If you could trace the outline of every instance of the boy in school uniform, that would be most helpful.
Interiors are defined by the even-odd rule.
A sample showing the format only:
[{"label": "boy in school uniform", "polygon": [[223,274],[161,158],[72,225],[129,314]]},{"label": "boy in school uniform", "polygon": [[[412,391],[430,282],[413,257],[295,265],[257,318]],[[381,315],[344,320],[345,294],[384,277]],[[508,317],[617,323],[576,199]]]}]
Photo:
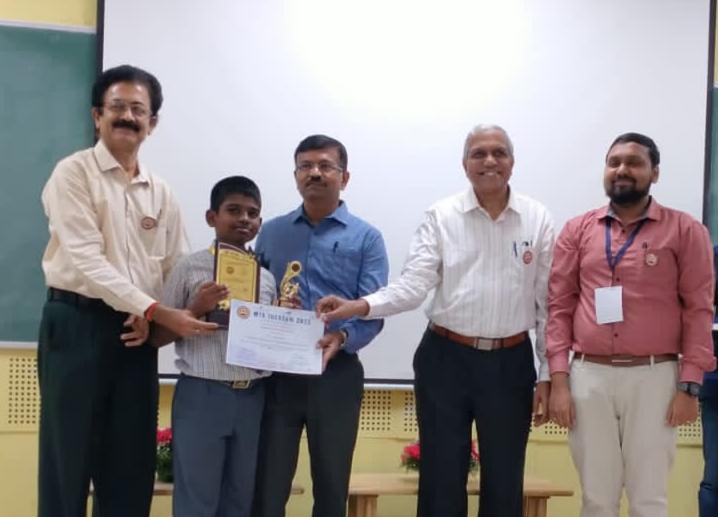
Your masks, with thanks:
[{"label": "boy in school uniform", "polygon": [[[171,335],[165,329],[157,328],[153,335],[153,343],[160,347],[175,338],[176,364],[181,373],[175,389],[172,409],[174,490],[173,495],[173,516],[178,517],[249,517],[253,497],[259,435],[265,396],[264,379],[270,372],[225,364],[227,329],[180,338]],[[261,224],[261,199],[259,189],[252,180],[241,176],[223,178],[212,188],[210,208],[206,213],[207,224],[214,228],[217,240],[244,249],[257,233]],[[186,308],[200,319],[230,294],[226,287],[213,282],[214,264],[214,246],[183,257],[173,269],[163,289],[162,303],[174,308]],[[269,271],[261,268],[259,287],[259,303],[272,304],[276,291],[275,279]]]}]

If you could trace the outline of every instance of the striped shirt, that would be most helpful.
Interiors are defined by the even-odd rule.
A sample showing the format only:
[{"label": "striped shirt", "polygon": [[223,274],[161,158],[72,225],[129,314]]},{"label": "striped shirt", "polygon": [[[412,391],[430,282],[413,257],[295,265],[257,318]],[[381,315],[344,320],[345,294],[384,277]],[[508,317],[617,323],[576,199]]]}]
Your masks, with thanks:
[{"label": "striped shirt", "polygon": [[[226,364],[227,329],[219,329],[212,334],[179,338],[175,342],[176,359],[175,364],[179,371],[187,375],[216,380],[247,380],[268,376],[270,372]],[[183,257],[172,270],[165,284],[161,300],[163,304],[176,308],[185,308],[203,283],[213,280],[214,268],[214,258],[210,250],[203,250]],[[268,270],[261,268],[260,273],[260,284],[259,303],[270,304],[275,300],[276,287],[274,278]]]},{"label": "striped shirt", "polygon": [[381,290],[364,298],[370,306],[369,318],[384,317],[416,308],[422,303],[431,290],[435,289],[434,297],[426,312],[430,321],[462,335],[495,338],[505,337],[536,328],[536,350],[540,365],[539,381],[549,380],[544,337],[547,309],[546,304],[547,286],[554,240],[553,221],[545,207],[532,199],[510,191],[508,205],[495,221],[480,205],[473,191],[470,187],[464,192],[438,202],[429,208],[411,243],[409,254],[400,277]]}]

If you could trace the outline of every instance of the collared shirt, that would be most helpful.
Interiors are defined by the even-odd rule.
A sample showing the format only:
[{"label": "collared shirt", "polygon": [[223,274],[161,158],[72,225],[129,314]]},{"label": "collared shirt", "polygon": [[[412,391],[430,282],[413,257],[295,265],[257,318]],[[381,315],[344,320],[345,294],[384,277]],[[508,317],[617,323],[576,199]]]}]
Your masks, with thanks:
[{"label": "collared shirt", "polygon": [[[211,334],[178,338],[175,342],[176,359],[175,364],[179,371],[191,376],[217,380],[248,380],[266,376],[271,373],[225,363],[228,331],[224,329],[219,329]],[[173,269],[164,286],[161,301],[168,306],[181,309],[186,308],[203,283],[214,280],[214,258],[211,252],[207,249],[182,257]],[[276,289],[274,278],[270,272],[263,268],[260,270],[259,289],[259,303],[270,304],[274,302]]]},{"label": "collared shirt", "polygon": [[369,317],[382,317],[414,309],[420,305],[431,290],[435,289],[434,298],[425,313],[432,322],[466,336],[496,338],[507,337],[536,327],[536,351],[540,363],[539,380],[544,381],[550,379],[544,356],[544,329],[546,318],[546,293],[554,236],[552,219],[543,205],[525,196],[510,191],[508,205],[495,221],[480,205],[472,188],[464,192],[438,202],[429,208],[411,243],[409,254],[400,277],[378,292],[364,298],[370,305]]},{"label": "collared shirt", "polygon": [[48,286],[71,291],[93,298],[99,298],[118,311],[141,315],[160,295],[163,279],[186,248],[186,239],[178,206],[168,186],[140,165],[139,174],[130,179],[100,139],[95,147],[78,152],[60,161],[43,189],[42,202],[49,221],[50,238],[43,257],[42,264]]},{"label": "collared shirt", "polygon": [[[688,214],[661,206],[653,198],[643,218],[624,226],[610,214],[607,207],[593,210],[568,222],[557,239],[549,286],[549,320],[547,328],[548,356],[551,373],[568,371],[569,350],[598,355],[628,355],[643,356],[672,353],[682,353],[681,381],[701,382],[703,372],[715,369],[711,331],[713,316],[713,294],[714,278],[712,248],[706,228]],[[597,324],[595,308],[595,289],[610,286],[622,286],[623,322]],[[607,261],[605,239],[606,220],[610,221],[610,238],[611,254],[616,255],[640,221],[644,223],[612,273]]]},{"label": "collared shirt", "polygon": [[[349,213],[345,203],[341,201],[336,210],[314,226],[306,216],[302,206],[289,213],[271,220],[263,225],[256,243],[256,250],[279,283],[283,277],[288,263],[295,260],[301,262],[302,270],[298,278],[299,292],[302,308],[313,311],[320,297],[332,294],[351,299],[355,299],[372,292],[386,284],[388,275],[388,261],[383,240],[379,231],[364,221]],[[348,334],[344,350],[352,354],[365,346],[379,333],[383,326],[383,321],[369,321],[354,318],[332,322],[327,331],[343,330]]]}]

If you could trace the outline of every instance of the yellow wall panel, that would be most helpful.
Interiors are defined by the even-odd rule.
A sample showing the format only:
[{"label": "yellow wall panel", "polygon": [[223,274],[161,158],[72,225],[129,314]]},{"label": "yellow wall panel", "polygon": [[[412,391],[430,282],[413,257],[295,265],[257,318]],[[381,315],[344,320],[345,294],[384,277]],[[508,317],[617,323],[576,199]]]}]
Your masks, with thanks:
[{"label": "yellow wall panel", "polygon": [[90,28],[95,29],[97,16],[96,0],[0,0],[0,20],[6,20],[32,24],[64,25]]}]

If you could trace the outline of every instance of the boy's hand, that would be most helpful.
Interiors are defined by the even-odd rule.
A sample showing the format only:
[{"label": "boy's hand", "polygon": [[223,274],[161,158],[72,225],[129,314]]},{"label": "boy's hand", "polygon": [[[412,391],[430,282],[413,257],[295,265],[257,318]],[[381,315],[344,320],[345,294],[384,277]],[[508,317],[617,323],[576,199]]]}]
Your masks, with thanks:
[{"label": "boy's hand", "polygon": [[126,347],[134,347],[139,346],[145,343],[149,335],[149,323],[145,318],[134,315],[130,315],[124,323],[124,327],[130,327],[131,331],[130,332],[122,333],[120,336]]},{"label": "boy's hand", "polygon": [[197,318],[202,317],[215,308],[219,302],[229,297],[230,292],[228,287],[214,282],[206,282],[201,285],[199,289],[188,305],[187,309]]}]

